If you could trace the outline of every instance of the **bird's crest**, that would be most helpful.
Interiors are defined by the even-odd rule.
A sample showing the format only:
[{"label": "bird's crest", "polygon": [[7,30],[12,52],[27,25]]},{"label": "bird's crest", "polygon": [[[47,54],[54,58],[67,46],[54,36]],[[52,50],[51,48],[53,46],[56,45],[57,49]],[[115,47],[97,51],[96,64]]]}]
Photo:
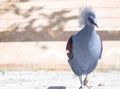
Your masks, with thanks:
[{"label": "bird's crest", "polygon": [[80,10],[79,23],[80,27],[83,26],[85,26],[89,15],[91,15],[95,16],[95,13],[91,7],[83,7],[85,8],[80,8]]}]

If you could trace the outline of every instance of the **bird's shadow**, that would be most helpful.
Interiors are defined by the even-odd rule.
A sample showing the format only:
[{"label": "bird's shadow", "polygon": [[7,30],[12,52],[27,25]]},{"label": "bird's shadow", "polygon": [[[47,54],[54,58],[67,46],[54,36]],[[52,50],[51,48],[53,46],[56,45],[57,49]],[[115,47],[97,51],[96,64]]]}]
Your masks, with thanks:
[{"label": "bird's shadow", "polygon": [[46,89],[66,89],[66,87],[64,86],[50,86]]}]

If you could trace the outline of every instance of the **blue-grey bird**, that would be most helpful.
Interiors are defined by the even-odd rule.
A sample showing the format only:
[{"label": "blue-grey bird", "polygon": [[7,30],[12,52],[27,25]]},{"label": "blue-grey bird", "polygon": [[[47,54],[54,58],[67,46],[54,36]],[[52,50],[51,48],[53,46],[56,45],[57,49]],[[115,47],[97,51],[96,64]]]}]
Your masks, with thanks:
[{"label": "blue-grey bird", "polygon": [[[98,34],[97,34],[95,30],[95,26],[98,27],[95,14],[92,8],[87,7],[83,9],[79,17],[80,19],[80,24],[84,25],[83,29],[78,32],[70,37],[67,43],[66,49],[67,51],[67,55],[69,58],[68,62],[69,62],[70,65],[73,72],[79,77],[80,81],[81,84],[80,89],[82,88],[83,89],[84,86],[87,86],[87,81],[88,83],[87,76],[87,75],[93,71],[96,67],[98,63],[98,60],[101,59],[102,49],[102,43],[101,39]],[[82,79],[82,75],[85,75],[86,76],[83,82]]]}]

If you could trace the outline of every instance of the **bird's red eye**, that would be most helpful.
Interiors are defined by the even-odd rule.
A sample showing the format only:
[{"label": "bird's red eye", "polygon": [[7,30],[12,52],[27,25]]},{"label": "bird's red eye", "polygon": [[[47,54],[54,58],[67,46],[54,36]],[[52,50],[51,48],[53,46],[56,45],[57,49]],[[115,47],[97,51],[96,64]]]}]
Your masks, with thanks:
[{"label": "bird's red eye", "polygon": [[88,21],[92,23],[93,23],[93,21],[89,16]]}]

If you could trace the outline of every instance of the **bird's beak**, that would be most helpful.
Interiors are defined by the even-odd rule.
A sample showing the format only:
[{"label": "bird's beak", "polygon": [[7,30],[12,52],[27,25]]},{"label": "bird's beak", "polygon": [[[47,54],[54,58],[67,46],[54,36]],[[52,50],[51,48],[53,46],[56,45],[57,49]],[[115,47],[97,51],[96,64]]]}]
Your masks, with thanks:
[{"label": "bird's beak", "polygon": [[94,20],[93,24],[98,28],[97,22],[98,21]]},{"label": "bird's beak", "polygon": [[98,26],[95,22],[94,24],[98,29]]}]

